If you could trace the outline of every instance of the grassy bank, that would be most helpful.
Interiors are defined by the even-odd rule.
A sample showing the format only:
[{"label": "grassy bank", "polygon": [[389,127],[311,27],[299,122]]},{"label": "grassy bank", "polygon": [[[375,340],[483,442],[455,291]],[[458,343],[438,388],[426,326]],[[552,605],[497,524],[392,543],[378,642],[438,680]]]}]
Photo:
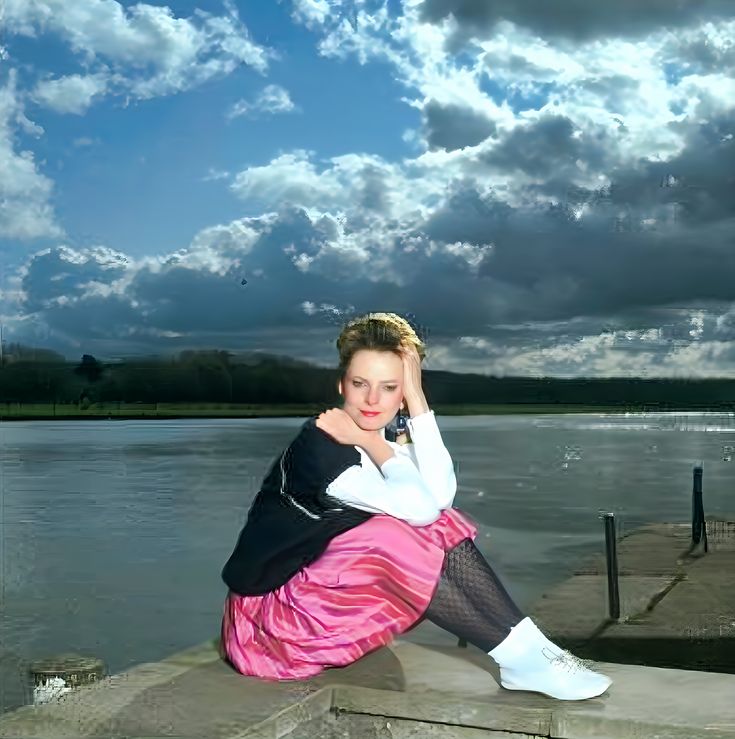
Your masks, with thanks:
[{"label": "grassy bank", "polygon": [[[0,420],[128,419],[215,418],[306,417],[320,413],[330,406],[323,404],[298,404],[284,405],[262,404],[190,403],[104,403],[92,404],[85,408],[72,404],[32,404],[0,403]],[[560,404],[496,404],[448,405],[431,405],[436,414],[444,416],[465,415],[532,414],[557,413],[615,413],[669,410],[709,410],[705,408],[673,409],[667,408],[604,406]]]}]

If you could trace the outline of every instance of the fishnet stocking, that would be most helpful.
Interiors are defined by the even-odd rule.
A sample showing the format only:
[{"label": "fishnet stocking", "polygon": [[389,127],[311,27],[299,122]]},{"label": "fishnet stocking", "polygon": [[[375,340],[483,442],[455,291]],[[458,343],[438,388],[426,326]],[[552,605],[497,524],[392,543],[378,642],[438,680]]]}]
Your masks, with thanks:
[{"label": "fishnet stocking", "polygon": [[442,628],[487,652],[491,651],[507,637],[511,628],[525,618],[472,540],[466,539],[446,554],[442,573],[437,589],[425,614],[426,618]]}]

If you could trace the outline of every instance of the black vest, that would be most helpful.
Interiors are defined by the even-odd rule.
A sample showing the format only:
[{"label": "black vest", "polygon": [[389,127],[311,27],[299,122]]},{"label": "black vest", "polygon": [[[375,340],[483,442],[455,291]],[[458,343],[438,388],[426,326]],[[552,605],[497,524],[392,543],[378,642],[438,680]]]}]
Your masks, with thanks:
[{"label": "black vest", "polygon": [[258,595],[268,593],[284,584],[301,569],[318,558],[324,551],[332,538],[368,520],[373,514],[353,508],[325,494],[327,486],[349,467],[361,463],[360,453],[352,446],[338,443],[332,436],[316,426],[317,416],[312,416],[305,423],[292,443],[273,463],[250,509],[246,523],[240,533],[235,549],[222,570],[222,578],[229,589],[242,595]]}]

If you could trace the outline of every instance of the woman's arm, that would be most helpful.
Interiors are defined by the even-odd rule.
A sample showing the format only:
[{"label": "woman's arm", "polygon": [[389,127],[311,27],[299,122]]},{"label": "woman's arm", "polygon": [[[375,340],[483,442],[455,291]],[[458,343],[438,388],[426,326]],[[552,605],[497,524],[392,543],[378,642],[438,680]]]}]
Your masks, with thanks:
[{"label": "woman's arm", "polygon": [[395,451],[385,440],[382,436],[376,435],[372,435],[364,440],[360,445],[366,452],[375,465],[379,470],[386,461],[395,456]]},{"label": "woman's arm", "polygon": [[434,522],[441,513],[417,466],[403,455],[396,455],[394,449],[381,437],[377,436],[366,441],[362,448],[375,464],[377,469],[355,465],[347,469],[327,487],[326,494],[353,507],[373,513],[384,513],[403,520],[414,526],[423,526]]},{"label": "woman's arm", "polygon": [[451,456],[445,446],[433,411],[429,411],[408,419],[409,430],[413,443],[402,448],[400,457],[406,452],[418,469],[435,502],[440,510],[451,508],[457,489],[457,481]]},{"label": "woman's arm", "polygon": [[437,519],[443,510],[452,506],[457,486],[452,460],[442,441],[433,411],[408,420],[410,433],[415,443],[403,447],[399,453],[380,436],[368,437],[360,446],[378,469],[356,465],[345,471],[327,489],[327,494],[359,509],[375,513],[384,513],[405,520],[415,526],[427,525]]},{"label": "woman's arm", "polygon": [[406,448],[413,463],[417,465],[439,508],[443,510],[451,507],[456,493],[457,485],[452,459],[443,442],[434,414],[430,409],[421,384],[420,362],[415,350],[404,357],[405,397],[410,415],[407,424],[413,444]]}]

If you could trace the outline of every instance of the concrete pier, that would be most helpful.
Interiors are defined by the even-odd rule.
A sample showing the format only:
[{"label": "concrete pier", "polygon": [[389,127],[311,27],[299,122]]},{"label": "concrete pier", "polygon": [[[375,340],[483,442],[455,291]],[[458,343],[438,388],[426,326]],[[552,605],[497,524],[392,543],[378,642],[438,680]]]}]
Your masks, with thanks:
[{"label": "concrete pier", "polygon": [[735,675],[602,663],[597,667],[615,680],[606,694],[595,699],[576,702],[557,701],[539,694],[509,691],[498,686],[496,666],[488,656],[475,649],[431,647],[399,641],[345,668],[329,670],[313,680],[291,683],[266,682],[240,675],[219,657],[217,639],[155,663],[142,664],[126,672],[74,690],[47,704],[24,707],[0,717],[0,737],[47,739],[172,737],[198,739],[355,739],[427,737],[474,739],[481,737],[557,737],[561,739],[628,738],[735,739]]},{"label": "concrete pier", "polygon": [[539,600],[531,610],[532,617],[563,646],[580,656],[590,659],[661,667],[735,673],[735,522],[731,519],[707,519],[709,551],[705,554],[702,543],[692,549],[690,524],[651,524],[625,535],[617,545],[620,601],[620,619],[612,620],[608,618],[607,575],[604,554],[580,567],[573,576]]}]

